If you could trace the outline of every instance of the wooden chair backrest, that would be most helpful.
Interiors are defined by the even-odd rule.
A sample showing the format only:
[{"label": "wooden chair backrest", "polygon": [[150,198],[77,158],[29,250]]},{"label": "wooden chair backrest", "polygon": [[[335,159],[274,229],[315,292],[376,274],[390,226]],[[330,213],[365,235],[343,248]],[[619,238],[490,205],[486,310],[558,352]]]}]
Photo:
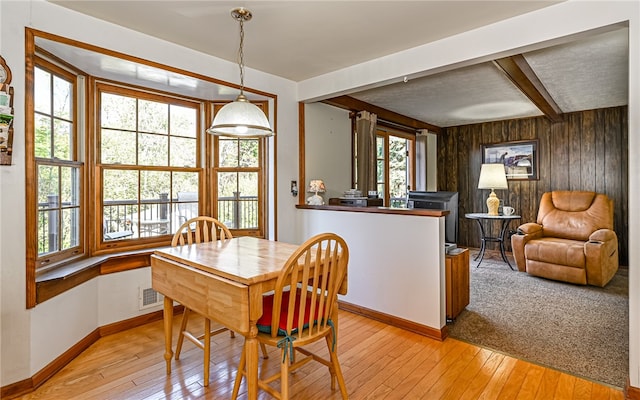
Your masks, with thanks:
[{"label": "wooden chair backrest", "polygon": [[[290,291],[286,331],[289,336],[295,328],[299,338],[308,338],[320,334],[330,327],[333,313],[337,307],[337,295],[347,271],[349,252],[345,241],[340,236],[330,233],[323,233],[310,238],[293,253],[285,264],[279,275],[274,291],[273,309],[271,325],[271,337],[278,336],[278,328],[282,306],[282,296],[285,291]],[[308,329],[304,331],[304,311],[308,302],[318,305],[311,308],[311,313],[309,321],[317,321],[314,326],[312,322]],[[299,310],[298,326],[294,326],[295,309]],[[299,293],[308,295],[295,296]],[[294,304],[299,301],[299,308]]]},{"label": "wooden chair backrest", "polygon": [[229,229],[221,222],[214,218],[206,216],[199,216],[188,220],[181,225],[174,235],[171,244],[173,246],[214,241],[219,240],[231,239],[233,236]]}]

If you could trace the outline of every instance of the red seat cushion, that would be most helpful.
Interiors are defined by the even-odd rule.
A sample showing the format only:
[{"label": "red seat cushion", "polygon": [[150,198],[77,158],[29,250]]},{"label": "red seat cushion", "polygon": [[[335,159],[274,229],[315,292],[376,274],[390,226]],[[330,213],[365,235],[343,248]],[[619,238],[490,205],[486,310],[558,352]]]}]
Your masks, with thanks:
[{"label": "red seat cushion", "polygon": [[[273,310],[273,302],[274,296],[272,293],[271,295],[263,296],[263,314],[257,323],[258,331],[265,333],[271,333],[271,325]],[[287,291],[283,293],[281,311],[278,326],[278,336],[285,336],[286,334],[288,312],[290,293],[291,292]],[[296,294],[295,309],[292,334],[293,333],[297,332],[301,292],[297,290]],[[309,322],[311,307],[311,301],[308,299],[305,306],[304,321],[303,321],[305,329],[309,326]]]}]

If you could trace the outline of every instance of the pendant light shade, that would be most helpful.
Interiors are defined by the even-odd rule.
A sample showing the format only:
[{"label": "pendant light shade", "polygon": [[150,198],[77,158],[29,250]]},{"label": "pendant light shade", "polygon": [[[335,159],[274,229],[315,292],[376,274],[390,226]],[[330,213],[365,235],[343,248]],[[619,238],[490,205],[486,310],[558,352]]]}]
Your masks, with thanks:
[{"label": "pendant light shade", "polygon": [[266,116],[261,109],[247,100],[245,96],[240,95],[236,100],[223,106],[215,115],[212,125],[207,131],[208,133],[220,136],[243,137],[255,137],[270,136],[274,135]]},{"label": "pendant light shade", "polygon": [[252,13],[246,9],[241,7],[231,10],[231,17],[240,22],[240,46],[238,55],[240,74],[240,93],[236,100],[223,106],[216,114],[210,127],[206,132],[214,135],[246,138],[265,137],[275,135],[264,112],[257,106],[248,101],[244,94],[244,69],[243,54],[244,32],[243,23],[252,19]]}]

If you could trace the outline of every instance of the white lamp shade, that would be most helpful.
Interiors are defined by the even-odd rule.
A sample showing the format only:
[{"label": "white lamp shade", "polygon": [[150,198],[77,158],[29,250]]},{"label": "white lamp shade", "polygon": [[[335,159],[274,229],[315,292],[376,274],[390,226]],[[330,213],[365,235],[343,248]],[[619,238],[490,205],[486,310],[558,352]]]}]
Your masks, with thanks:
[{"label": "white lamp shade", "polygon": [[310,183],[308,192],[312,192],[316,193],[321,192],[319,193],[324,193],[326,189],[325,190],[325,185],[323,181],[321,180],[311,180]]},{"label": "white lamp shade", "polygon": [[479,181],[478,185],[478,189],[506,189],[508,188],[504,164],[499,163],[493,164],[482,164],[481,168]]},{"label": "white lamp shade", "polygon": [[210,127],[207,132],[214,135],[244,138],[262,137],[275,135],[264,112],[257,106],[249,102],[241,95],[233,102],[227,104],[220,109],[216,114]]}]

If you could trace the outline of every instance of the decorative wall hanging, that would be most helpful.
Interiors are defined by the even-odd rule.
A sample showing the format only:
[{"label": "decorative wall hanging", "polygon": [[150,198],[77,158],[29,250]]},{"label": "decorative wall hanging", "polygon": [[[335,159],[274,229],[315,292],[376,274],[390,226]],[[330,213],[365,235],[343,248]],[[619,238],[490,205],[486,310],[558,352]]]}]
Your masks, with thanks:
[{"label": "decorative wall hanging", "polygon": [[2,56],[0,56],[0,165],[11,165],[13,145],[13,97],[14,91],[10,84],[12,76],[11,71]]},{"label": "decorative wall hanging", "polygon": [[506,142],[491,144],[482,144],[482,164],[493,163],[499,163],[504,164],[507,179],[512,180],[538,180],[538,154],[537,152],[538,140],[527,140],[523,141]]}]

